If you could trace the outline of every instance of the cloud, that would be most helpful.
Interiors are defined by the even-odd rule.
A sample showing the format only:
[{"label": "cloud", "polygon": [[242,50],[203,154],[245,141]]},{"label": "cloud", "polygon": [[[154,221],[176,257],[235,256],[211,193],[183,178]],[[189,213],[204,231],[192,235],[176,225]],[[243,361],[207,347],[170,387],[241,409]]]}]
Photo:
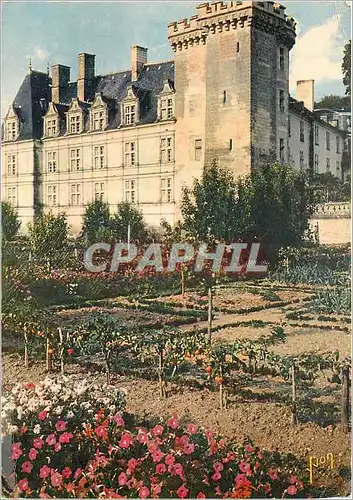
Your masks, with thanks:
[{"label": "cloud", "polygon": [[47,60],[49,55],[45,50],[40,47],[36,47],[35,50],[35,58],[40,60],[41,61]]},{"label": "cloud", "polygon": [[343,49],[345,41],[341,33],[340,26],[340,20],[338,16],[327,20],[322,24],[311,28],[298,37],[295,45],[292,51],[291,58],[290,85],[291,89],[295,88],[297,80],[308,79],[313,79],[318,82],[322,82],[342,79],[342,72],[341,68],[343,53]]}]

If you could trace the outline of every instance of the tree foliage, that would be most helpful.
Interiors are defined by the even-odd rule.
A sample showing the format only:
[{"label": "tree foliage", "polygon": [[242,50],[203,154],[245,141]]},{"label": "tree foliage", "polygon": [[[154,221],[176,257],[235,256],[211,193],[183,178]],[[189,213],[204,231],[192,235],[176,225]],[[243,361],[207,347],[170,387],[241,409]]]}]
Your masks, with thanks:
[{"label": "tree foliage", "polygon": [[333,110],[342,110],[340,109],[348,110],[352,109],[351,108],[350,96],[342,96],[332,94],[322,97],[319,102],[315,102],[315,109],[322,109],[327,108]]},{"label": "tree foliage", "polygon": [[67,257],[68,249],[68,228],[65,214],[60,214],[56,216],[50,213],[47,214],[43,213],[36,218],[33,224],[29,224],[29,236],[30,246],[35,258],[39,262],[45,263],[50,266],[62,264]]},{"label": "tree foliage", "polygon": [[343,84],[344,84],[346,88],[345,92],[347,96],[351,97],[351,40],[349,40],[346,44],[344,48],[344,53],[342,65],[343,80]]},{"label": "tree foliage", "polygon": [[322,174],[314,174],[311,180],[311,183],[315,197],[316,202],[320,203],[333,202],[338,202],[349,201],[351,198],[351,190],[350,181],[344,181],[336,177],[331,173],[331,172],[327,172]]},{"label": "tree foliage", "polygon": [[144,242],[148,239],[149,233],[141,211],[131,204],[127,202],[123,202],[118,205],[117,212],[112,220],[112,229],[116,240],[121,240],[126,241],[128,236],[128,228],[130,224],[130,240],[135,241]]},{"label": "tree foliage", "polygon": [[260,241],[267,250],[267,254],[270,259],[275,256],[281,247],[300,245],[305,239],[309,226],[309,219],[313,212],[312,192],[305,176],[289,167],[277,164],[261,166],[255,169],[247,176],[235,182],[231,173],[214,163],[209,167],[205,167],[201,179],[195,180],[192,189],[186,188],[183,193],[181,210],[184,218],[184,229],[197,240],[210,241],[220,240],[225,242],[238,241]]},{"label": "tree foliage", "polygon": [[21,224],[19,220],[17,210],[9,203],[2,200],[1,214],[2,212],[2,232],[3,242],[11,241],[17,234]]},{"label": "tree foliage", "polygon": [[97,242],[104,242],[111,239],[111,218],[109,204],[99,199],[87,204],[83,217],[82,235],[85,239],[86,244],[90,245]]}]

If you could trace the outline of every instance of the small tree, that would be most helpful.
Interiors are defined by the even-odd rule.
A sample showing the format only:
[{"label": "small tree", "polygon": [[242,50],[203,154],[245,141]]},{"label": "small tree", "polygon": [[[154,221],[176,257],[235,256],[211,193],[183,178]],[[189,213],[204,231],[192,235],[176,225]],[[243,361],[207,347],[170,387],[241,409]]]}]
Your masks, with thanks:
[{"label": "small tree", "polygon": [[344,53],[342,65],[343,79],[343,83],[346,87],[346,91],[345,92],[347,96],[351,96],[351,40],[349,40],[346,44],[344,48]]},{"label": "small tree", "polygon": [[3,242],[11,241],[17,234],[20,227],[21,223],[18,218],[18,214],[15,208],[9,203],[3,201],[1,206],[2,218],[2,228]]},{"label": "small tree", "polygon": [[111,220],[109,204],[99,199],[87,204],[83,217],[83,221],[82,234],[85,239],[87,245],[90,245],[94,243],[108,240],[112,238],[111,227]]},{"label": "small tree", "polygon": [[184,222],[183,226],[187,232],[199,241],[210,242],[217,240],[230,241],[234,235],[234,222],[236,218],[235,183],[232,174],[227,169],[219,167],[215,160],[211,165],[204,168],[201,179],[195,179],[192,188],[185,187],[182,194],[182,199],[181,210]]},{"label": "small tree", "polygon": [[141,211],[131,204],[127,202],[123,202],[118,205],[117,213],[112,221],[112,228],[115,239],[126,241],[128,237],[129,224],[130,226],[130,240],[135,241],[144,242],[148,239],[149,233]]},{"label": "small tree", "polygon": [[59,265],[63,263],[67,255],[68,249],[68,228],[65,214],[60,214],[56,216],[50,213],[39,215],[33,224],[29,224],[29,232],[30,246],[33,253],[38,262],[47,264],[50,269],[54,265]]}]

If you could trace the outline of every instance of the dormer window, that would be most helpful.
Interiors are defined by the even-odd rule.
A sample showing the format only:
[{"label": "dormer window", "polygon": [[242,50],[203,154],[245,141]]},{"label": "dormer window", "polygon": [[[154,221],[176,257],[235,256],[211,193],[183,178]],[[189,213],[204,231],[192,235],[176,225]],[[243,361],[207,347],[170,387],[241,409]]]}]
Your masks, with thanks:
[{"label": "dormer window", "polygon": [[58,135],[59,131],[59,115],[56,107],[54,103],[50,103],[48,110],[44,118],[44,137],[46,138],[55,137]]},{"label": "dormer window", "polygon": [[175,92],[171,81],[167,80],[164,84],[162,91],[158,97],[158,108],[157,112],[159,120],[169,120],[174,118],[174,98]]},{"label": "dormer window", "polygon": [[90,115],[91,123],[90,127],[91,131],[101,131],[106,129],[108,122],[108,113],[106,101],[103,98],[101,93],[97,93],[91,108]]},{"label": "dormer window", "polygon": [[13,141],[16,140],[19,134],[19,119],[14,107],[12,105],[9,110],[5,119],[5,140],[9,141]]},{"label": "dormer window", "polygon": [[56,136],[57,132],[57,119],[55,118],[53,119],[47,119],[46,122],[46,134],[44,134],[48,137],[52,137]]},{"label": "dormer window", "polygon": [[135,125],[139,120],[139,100],[133,86],[128,87],[126,96],[122,103],[122,107],[121,109],[123,125],[128,126]]},{"label": "dormer window", "polygon": [[82,108],[79,101],[76,97],[75,99],[73,99],[69,109],[66,114],[67,118],[67,134],[78,134],[82,132],[84,127],[84,117]]},{"label": "dormer window", "polygon": [[80,133],[81,129],[81,116],[79,115],[70,115],[70,133],[74,134],[79,133]]}]

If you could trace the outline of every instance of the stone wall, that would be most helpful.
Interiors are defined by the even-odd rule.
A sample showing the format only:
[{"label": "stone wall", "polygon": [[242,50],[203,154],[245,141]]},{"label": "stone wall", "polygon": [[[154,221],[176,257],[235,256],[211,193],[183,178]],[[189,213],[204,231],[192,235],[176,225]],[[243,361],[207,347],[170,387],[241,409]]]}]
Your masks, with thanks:
[{"label": "stone wall", "polygon": [[317,234],[319,243],[327,245],[336,245],[349,243],[351,240],[351,204],[347,202],[341,203],[328,203],[319,205],[311,221],[310,225],[313,231]]}]

